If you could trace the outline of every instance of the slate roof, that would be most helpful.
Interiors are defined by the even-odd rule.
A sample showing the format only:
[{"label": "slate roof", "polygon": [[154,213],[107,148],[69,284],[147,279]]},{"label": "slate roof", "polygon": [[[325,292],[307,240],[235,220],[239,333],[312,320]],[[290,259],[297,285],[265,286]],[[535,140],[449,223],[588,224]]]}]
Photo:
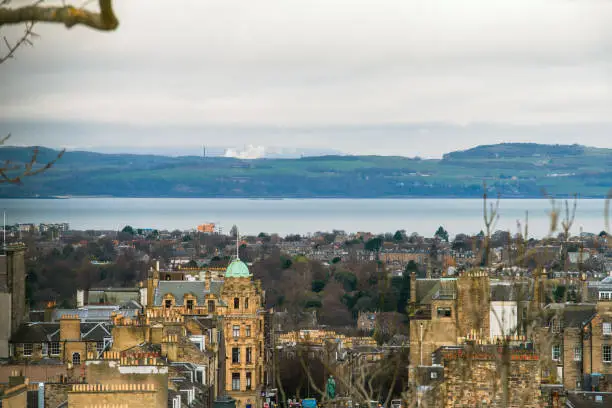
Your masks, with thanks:
[{"label": "slate roof", "polygon": [[218,297],[220,296],[223,285],[223,281],[213,280],[211,280],[210,283],[210,293],[215,295]]},{"label": "slate roof", "polygon": [[130,301],[119,306],[115,305],[89,305],[76,309],[55,309],[53,312],[53,320],[58,321],[64,314],[73,315],[78,314],[80,319],[83,321],[110,321],[112,313],[119,312],[124,316],[134,318],[136,314],[142,307],[138,302]]},{"label": "slate roof", "polygon": [[553,318],[558,317],[561,319],[562,327],[581,328],[593,318],[596,313],[595,305],[591,304],[570,304],[566,305],[562,305],[558,308],[546,308],[547,321],[550,322]]},{"label": "slate roof", "polygon": [[196,297],[196,301],[200,305],[204,304],[205,300],[205,294],[210,292],[205,290],[205,282],[201,281],[160,281],[158,286],[155,290],[154,305],[161,306],[164,295],[171,294],[175,297],[176,305],[183,306],[184,296],[187,294],[191,294]]},{"label": "slate roof", "polygon": [[[105,337],[111,336],[110,328],[105,325],[101,324],[86,323],[82,323],[81,326],[82,339],[86,341],[103,341]],[[90,329],[87,331],[83,331],[85,330]]]},{"label": "slate roof", "polygon": [[426,297],[430,302],[432,296],[435,291],[436,287],[439,287],[440,279],[417,279],[416,284],[417,284],[416,289],[417,304],[425,304]]},{"label": "slate roof", "polygon": [[[60,337],[60,323],[46,323],[37,322],[33,323],[23,323],[11,338],[11,343],[38,343],[55,341],[59,341]],[[110,328],[108,324],[102,323],[81,323],[80,329],[81,331],[81,336],[84,341],[103,341],[104,337],[110,337]]]},{"label": "slate roof", "polygon": [[532,297],[532,292],[527,282],[491,282],[491,301],[529,301]]}]

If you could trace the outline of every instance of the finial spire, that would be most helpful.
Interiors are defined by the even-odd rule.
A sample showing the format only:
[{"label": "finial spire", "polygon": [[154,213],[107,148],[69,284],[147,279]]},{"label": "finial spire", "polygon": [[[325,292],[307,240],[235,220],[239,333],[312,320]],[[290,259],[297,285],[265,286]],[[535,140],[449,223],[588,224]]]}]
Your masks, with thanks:
[{"label": "finial spire", "polygon": [[238,226],[236,229],[236,259],[239,260],[239,254],[240,240],[240,236]]}]

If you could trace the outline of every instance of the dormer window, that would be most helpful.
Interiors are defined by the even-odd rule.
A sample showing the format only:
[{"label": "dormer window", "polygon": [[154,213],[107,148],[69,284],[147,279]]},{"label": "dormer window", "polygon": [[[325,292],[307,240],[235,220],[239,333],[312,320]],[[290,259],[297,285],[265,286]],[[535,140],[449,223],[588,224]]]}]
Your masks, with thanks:
[{"label": "dormer window", "polygon": [[561,329],[561,325],[559,319],[555,319],[557,318],[553,319],[551,323],[551,327],[552,333],[560,333]]},{"label": "dormer window", "polygon": [[168,309],[174,306],[176,303],[173,295],[169,294],[166,294],[163,298],[163,306],[167,309]]},{"label": "dormer window", "polygon": [[194,301],[190,299],[186,301],[186,306],[187,310],[193,310],[194,302]]}]

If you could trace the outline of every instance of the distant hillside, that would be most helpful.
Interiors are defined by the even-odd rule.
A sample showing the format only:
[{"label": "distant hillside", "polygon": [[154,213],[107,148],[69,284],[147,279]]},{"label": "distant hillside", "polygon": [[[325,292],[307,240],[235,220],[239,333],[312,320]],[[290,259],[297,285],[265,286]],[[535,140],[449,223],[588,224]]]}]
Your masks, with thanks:
[{"label": "distant hillside", "polygon": [[[612,185],[612,149],[601,149],[576,145],[498,144],[449,153],[440,160],[424,160],[401,157],[379,156],[326,156],[289,159],[267,159],[245,160],[217,157],[203,159],[195,156],[175,157],[152,155],[107,154],[87,152],[69,152],[48,172],[25,180],[21,185],[0,184],[0,197],[105,196],[128,197],[296,197],[302,198],[329,197],[361,198],[394,197],[479,197],[482,193],[482,185],[485,180],[492,194],[499,193],[505,197],[541,197],[543,189],[554,195],[565,196],[577,193],[584,197],[604,197]],[[22,163],[30,159],[31,147],[2,147],[0,151],[0,160]],[[56,150],[41,148],[39,162],[51,161],[57,154]]]},{"label": "distant hillside", "polygon": [[[547,145],[532,143],[501,143],[503,144],[478,146],[467,150],[453,152],[443,155],[444,160],[463,159],[470,159],[513,158],[554,157],[579,156],[584,155],[588,148],[584,146],[575,144],[573,145]],[[591,149],[599,152],[602,154],[612,154],[612,149]]]}]

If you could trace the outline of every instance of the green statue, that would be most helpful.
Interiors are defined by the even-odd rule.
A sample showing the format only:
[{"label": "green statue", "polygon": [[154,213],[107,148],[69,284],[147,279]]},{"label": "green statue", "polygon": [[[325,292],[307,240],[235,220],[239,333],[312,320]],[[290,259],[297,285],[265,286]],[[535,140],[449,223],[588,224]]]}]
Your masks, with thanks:
[{"label": "green statue", "polygon": [[335,398],[336,390],[336,383],[332,375],[330,375],[327,382],[327,394],[330,399],[334,399]]}]

